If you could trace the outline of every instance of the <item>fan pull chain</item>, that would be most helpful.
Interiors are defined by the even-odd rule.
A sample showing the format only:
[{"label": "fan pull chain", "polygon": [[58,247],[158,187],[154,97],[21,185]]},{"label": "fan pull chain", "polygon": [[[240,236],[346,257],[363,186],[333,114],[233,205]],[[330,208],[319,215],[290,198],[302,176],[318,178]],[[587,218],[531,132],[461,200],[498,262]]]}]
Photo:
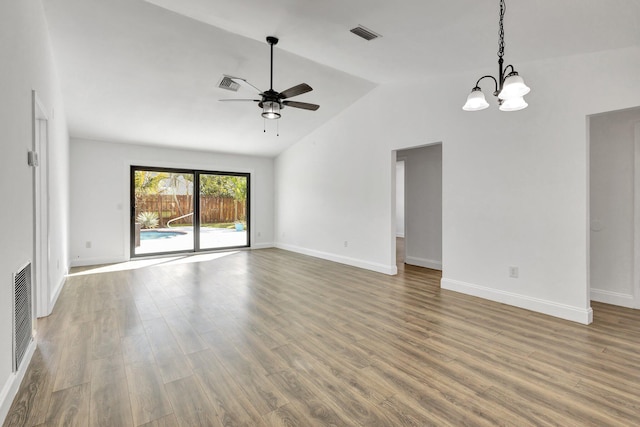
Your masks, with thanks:
[{"label": "fan pull chain", "polygon": [[266,119],[263,118],[263,132],[266,133]]},{"label": "fan pull chain", "polygon": [[277,130],[277,135],[279,138],[279,120],[276,120]]}]

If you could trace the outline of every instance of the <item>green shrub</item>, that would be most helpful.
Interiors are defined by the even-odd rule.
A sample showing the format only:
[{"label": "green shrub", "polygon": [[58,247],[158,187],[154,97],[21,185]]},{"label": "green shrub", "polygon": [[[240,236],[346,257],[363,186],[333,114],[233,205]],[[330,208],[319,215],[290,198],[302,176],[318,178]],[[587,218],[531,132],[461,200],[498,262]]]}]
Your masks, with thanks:
[{"label": "green shrub", "polygon": [[152,229],[158,227],[159,221],[157,212],[140,212],[136,218],[136,221],[141,224],[143,229]]}]

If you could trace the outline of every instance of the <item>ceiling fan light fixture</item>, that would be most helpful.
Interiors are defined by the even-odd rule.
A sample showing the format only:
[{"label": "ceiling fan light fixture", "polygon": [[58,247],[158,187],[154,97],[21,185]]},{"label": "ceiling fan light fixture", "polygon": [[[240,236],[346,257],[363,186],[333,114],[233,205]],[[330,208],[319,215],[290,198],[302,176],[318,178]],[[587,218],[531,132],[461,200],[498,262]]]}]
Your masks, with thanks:
[{"label": "ceiling fan light fixture", "polygon": [[219,101],[232,101],[255,102],[262,111],[261,116],[265,119],[276,120],[281,118],[281,110],[286,106],[305,110],[316,111],[320,105],[303,102],[290,100],[288,99],[312,91],[312,87],[305,83],[298,84],[281,92],[273,90],[273,67],[274,63],[273,59],[274,47],[279,41],[277,37],[272,36],[268,36],[266,40],[270,47],[270,88],[264,92],[243,78],[228,76],[225,75],[227,86],[234,85],[247,88],[256,92],[259,98],[249,99],[222,99]]},{"label": "ceiling fan light fixture", "polygon": [[274,101],[264,101],[263,104],[263,111],[262,116],[266,119],[272,119],[270,120],[279,119],[281,116],[280,112],[281,108],[279,103]]}]

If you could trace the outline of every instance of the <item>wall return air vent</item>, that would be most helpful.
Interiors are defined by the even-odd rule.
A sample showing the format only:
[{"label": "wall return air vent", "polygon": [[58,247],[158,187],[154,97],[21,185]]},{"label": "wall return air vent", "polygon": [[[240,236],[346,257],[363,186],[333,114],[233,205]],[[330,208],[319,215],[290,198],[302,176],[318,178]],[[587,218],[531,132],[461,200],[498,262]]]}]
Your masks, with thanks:
[{"label": "wall return air vent", "polygon": [[24,267],[13,275],[14,288],[13,309],[13,372],[18,371],[23,358],[32,339],[32,305],[31,288],[32,284],[31,279],[31,263],[27,263]]},{"label": "wall return air vent", "polygon": [[381,37],[381,35],[361,25],[359,25],[349,31],[368,41],[372,40],[376,38]]}]

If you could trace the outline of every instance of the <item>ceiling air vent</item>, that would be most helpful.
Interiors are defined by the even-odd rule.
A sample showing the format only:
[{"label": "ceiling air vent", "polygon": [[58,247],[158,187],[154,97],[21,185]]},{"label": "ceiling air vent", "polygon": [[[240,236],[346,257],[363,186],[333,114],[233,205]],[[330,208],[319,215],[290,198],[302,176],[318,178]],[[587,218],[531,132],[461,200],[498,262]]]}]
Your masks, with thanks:
[{"label": "ceiling air vent", "polygon": [[232,91],[237,92],[240,86],[239,84],[233,81],[231,76],[223,75],[223,76],[219,83],[218,82],[218,87],[223,89]]},{"label": "ceiling air vent", "polygon": [[349,31],[368,41],[372,40],[376,38],[377,38],[382,36],[372,31],[361,25],[357,26]]}]

